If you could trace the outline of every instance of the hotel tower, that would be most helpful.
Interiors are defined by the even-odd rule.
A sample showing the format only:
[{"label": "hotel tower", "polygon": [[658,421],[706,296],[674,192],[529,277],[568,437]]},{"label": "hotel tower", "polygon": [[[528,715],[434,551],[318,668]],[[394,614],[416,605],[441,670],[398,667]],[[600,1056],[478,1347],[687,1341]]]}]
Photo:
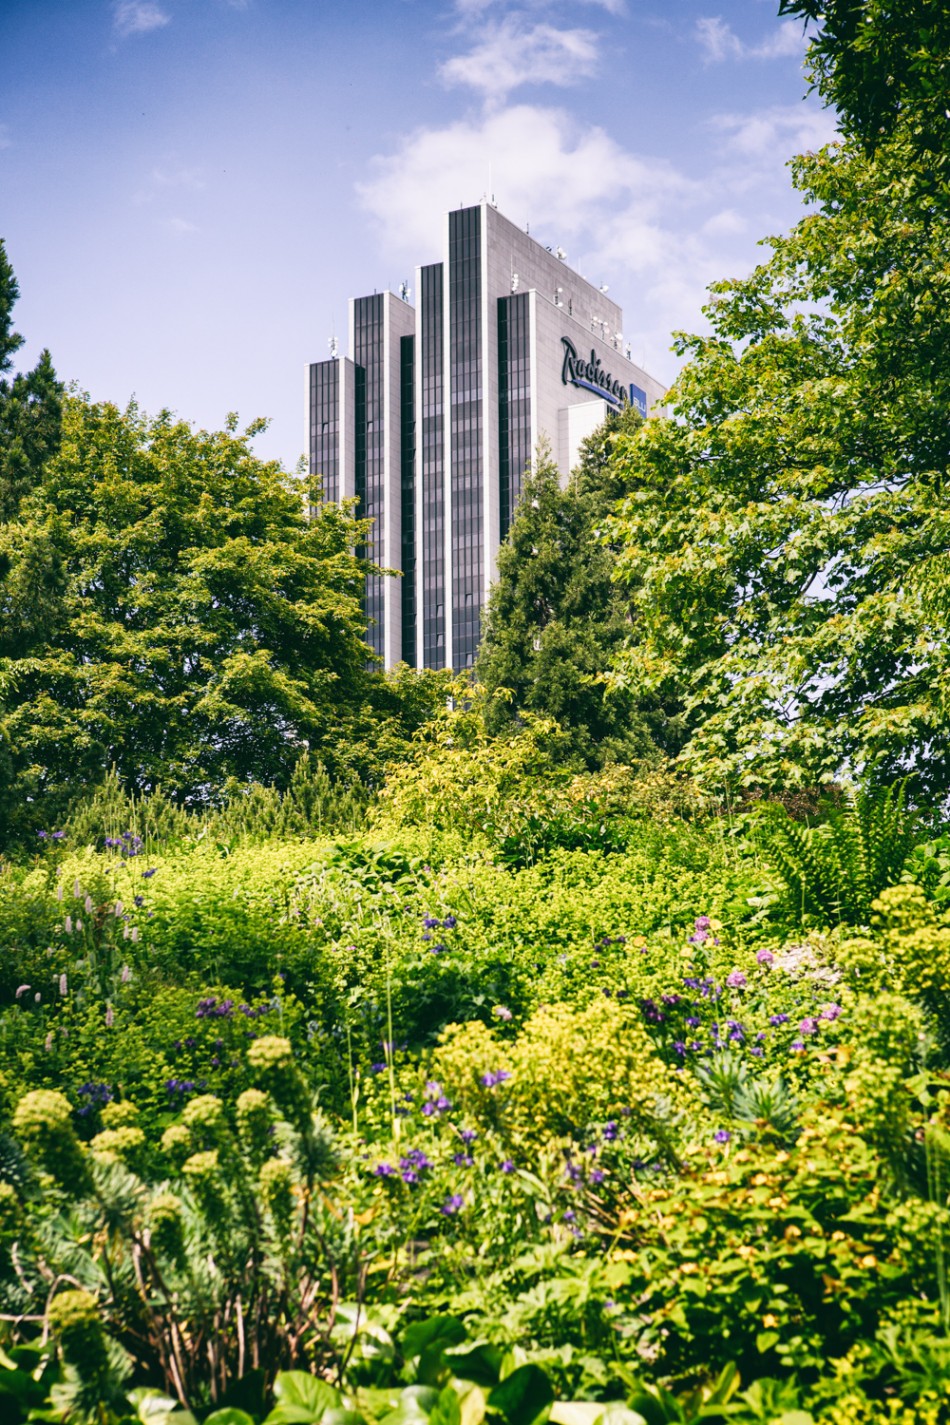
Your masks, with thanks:
[{"label": "hotel tower", "polygon": [[569,269],[559,248],[551,252],[484,202],[446,214],[442,261],[415,269],[416,306],[409,305],[409,288],[350,299],[348,358],[335,355],[307,367],[306,395],[310,470],[321,477],[325,500],[356,497],[358,515],[373,520],[366,554],[377,566],[402,573],[373,575],[367,581],[368,640],[388,668],[401,660],[417,668],[471,667],[480,639],[482,613],[495,575],[496,556],[518,502],[524,473],[543,438],[566,481],[583,440],[611,410],[631,402],[644,414],[663,399],[664,387],[631,362],[623,342],[621,309],[599,289]]}]

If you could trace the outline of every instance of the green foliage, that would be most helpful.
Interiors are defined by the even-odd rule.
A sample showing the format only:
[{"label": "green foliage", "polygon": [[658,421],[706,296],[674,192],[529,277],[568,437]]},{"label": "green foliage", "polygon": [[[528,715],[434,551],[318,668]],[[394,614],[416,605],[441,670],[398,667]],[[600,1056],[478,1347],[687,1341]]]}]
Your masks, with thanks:
[{"label": "green foliage", "polygon": [[616,437],[637,431],[640,415],[630,406],[623,414],[612,415],[584,444],[579,465],[564,489],[549,454],[542,449],[527,476],[512,526],[498,556],[498,578],[491,592],[475,674],[486,690],[485,717],[489,732],[503,737],[527,715],[552,719],[565,735],[565,751],[583,766],[600,766],[609,761],[657,763],[660,753],[678,747],[674,711],[649,695],[625,689],[609,697],[600,677],[630,634],[630,599],[613,580],[614,554],[598,538],[602,524],[618,500],[628,491],[621,468],[611,458]]},{"label": "green foliage", "polygon": [[615,460],[630,489],[619,516],[606,526],[633,609],[636,637],[615,671],[616,684],[683,702],[686,742],[680,760],[708,786],[784,791],[834,782],[843,768],[872,770],[882,784],[915,770],[917,795],[938,803],[950,785],[946,745],[946,692],[950,679],[943,617],[919,588],[947,547],[946,471],[950,466],[947,278],[950,236],[915,183],[911,150],[900,132],[870,159],[850,144],[796,159],[792,172],[810,212],[787,236],[770,239],[773,255],[746,279],[716,284],[708,311],[712,334],[679,339],[679,350],[690,357],[668,397],[673,413],[618,441]]},{"label": "green foliage", "polygon": [[780,0],[779,14],[799,16],[815,25],[807,55],[813,78],[822,97],[838,109],[848,132],[854,134],[872,152],[900,126],[910,135],[916,153],[916,170],[928,187],[930,177],[947,182],[950,147],[947,136],[945,99],[950,86],[950,24],[945,7],[934,0],[902,0],[899,6],[877,0]]},{"label": "green foliage", "polygon": [[2,665],[16,682],[19,699],[9,718],[17,796],[43,805],[43,817],[59,819],[83,789],[92,789],[112,765],[124,787],[138,794],[160,785],[178,799],[206,801],[230,778],[286,785],[307,746],[331,768],[353,765],[354,749],[346,745],[354,714],[360,719],[368,683],[359,590],[364,567],[349,553],[360,532],[345,510],[319,505],[308,519],[300,490],[277,467],[254,458],[246,436],[194,431],[165,412],[150,420],[131,405],[126,412],[72,397],[65,407],[62,447],[2,535]]},{"label": "green foliage", "polygon": [[539,1145],[554,1135],[582,1138],[589,1127],[625,1115],[633,1128],[664,1143],[670,1140],[671,1101],[683,1098],[679,1085],[655,1052],[638,1012],[609,1000],[577,1011],[564,1004],[542,1008],[526,1021],[515,1038],[504,1040],[478,1022],[448,1028],[432,1060],[432,1072],[467,1118],[483,1131],[492,1130],[507,1146]]},{"label": "green foliage", "polygon": [[884,788],[863,787],[849,794],[843,805],[829,805],[825,820],[815,827],[802,826],[777,807],[769,806],[768,847],[787,890],[791,912],[802,920],[813,919],[824,925],[869,923],[872,903],[885,889],[898,883],[913,845],[913,820],[905,810],[906,782]]}]

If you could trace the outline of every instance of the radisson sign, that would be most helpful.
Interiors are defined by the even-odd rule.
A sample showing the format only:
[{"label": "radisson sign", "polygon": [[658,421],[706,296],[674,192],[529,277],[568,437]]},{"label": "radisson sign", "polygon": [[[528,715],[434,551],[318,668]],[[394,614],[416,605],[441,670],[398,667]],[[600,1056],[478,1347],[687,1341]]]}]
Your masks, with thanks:
[{"label": "radisson sign", "polygon": [[564,354],[562,369],[562,383],[589,389],[615,405],[620,406],[630,403],[631,395],[625,386],[602,367],[600,360],[595,351],[591,350],[589,362],[580,358],[572,342],[566,337],[561,337]]},{"label": "radisson sign", "polygon": [[581,360],[572,342],[567,337],[561,337],[564,348],[564,358],[562,368],[562,382],[590,390],[617,407],[633,405],[645,420],[648,413],[646,392],[632,382],[628,388],[603,369],[594,349],[592,349],[589,363]]}]

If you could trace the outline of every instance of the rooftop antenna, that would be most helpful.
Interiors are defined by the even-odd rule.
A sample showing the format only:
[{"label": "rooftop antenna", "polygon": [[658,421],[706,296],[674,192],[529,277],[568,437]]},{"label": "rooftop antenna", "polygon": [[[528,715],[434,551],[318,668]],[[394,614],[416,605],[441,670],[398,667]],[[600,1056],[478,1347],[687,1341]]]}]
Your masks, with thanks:
[{"label": "rooftop antenna", "polygon": [[555,250],[555,254],[558,259],[562,261],[565,261],[567,257],[566,251],[558,245]]},{"label": "rooftop antenna", "polygon": [[519,273],[513,272],[511,274],[511,292],[513,293],[517,291],[520,283]]},{"label": "rooftop antenna", "polygon": [[609,287],[607,283],[602,283],[599,287],[599,291],[604,294],[608,293]]},{"label": "rooftop antenna", "polygon": [[404,280],[400,283],[399,290],[399,294],[402,300],[408,303],[410,294],[410,289],[408,280]]},{"label": "rooftop antenna", "polygon": [[328,340],[328,345],[331,359],[336,359],[338,355],[338,343],[335,335],[331,335]]}]

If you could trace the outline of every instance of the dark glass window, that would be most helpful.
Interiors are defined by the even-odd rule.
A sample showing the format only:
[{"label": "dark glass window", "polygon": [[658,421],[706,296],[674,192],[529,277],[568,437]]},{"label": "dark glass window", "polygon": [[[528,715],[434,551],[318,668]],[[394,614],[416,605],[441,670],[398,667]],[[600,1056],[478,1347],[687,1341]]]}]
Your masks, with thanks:
[{"label": "dark glass window", "polygon": [[422,414],[421,442],[422,528],[418,533],[423,563],[423,663],[426,668],[442,668],[446,660],[445,636],[444,477],[443,332],[443,266],[440,262],[421,269],[420,300],[420,324],[421,344],[419,356]]},{"label": "dark glass window", "polygon": [[401,606],[402,659],[413,668],[416,664],[416,586],[415,491],[415,429],[414,336],[405,336],[400,339],[400,428],[401,480],[401,561],[402,577],[400,581]]},{"label": "dark glass window", "polygon": [[[384,438],[383,295],[357,298],[354,305],[356,438],[355,445],[355,490],[358,501],[357,514],[374,520],[363,553],[374,564],[383,565]],[[374,651],[382,656],[384,648],[384,575],[372,574],[367,577],[363,604],[369,623],[367,639]]]},{"label": "dark glass window", "polygon": [[339,363],[335,359],[310,365],[309,371],[309,461],[311,474],[321,476],[324,500],[335,502],[339,500],[339,447],[340,435],[339,392]]},{"label": "dark glass window", "polygon": [[451,431],[453,663],[460,668],[471,666],[479,643],[483,563],[482,354],[481,309],[480,208],[469,208],[449,214],[449,318],[451,414]]},{"label": "dark glass window", "polygon": [[505,539],[521,494],[523,477],[531,461],[530,341],[528,293],[498,299],[499,412],[499,477],[500,539]]}]

